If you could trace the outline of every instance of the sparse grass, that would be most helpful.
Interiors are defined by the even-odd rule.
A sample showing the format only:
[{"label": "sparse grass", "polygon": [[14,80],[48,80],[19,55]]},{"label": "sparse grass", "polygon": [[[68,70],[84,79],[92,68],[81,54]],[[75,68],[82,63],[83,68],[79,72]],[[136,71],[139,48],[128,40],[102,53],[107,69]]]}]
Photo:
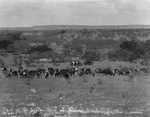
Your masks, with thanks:
[{"label": "sparse grass", "polygon": [[[1,107],[5,107],[6,113],[16,112],[19,107],[20,110],[26,107],[29,113],[32,109],[35,111],[32,115],[36,117],[44,116],[44,114],[49,113],[44,117],[55,116],[59,116],[66,117],[64,116],[79,117],[109,117],[107,116],[116,117],[127,117],[131,116],[136,117],[136,115],[140,117],[144,116],[142,108],[146,108],[145,105],[148,101],[146,97],[145,97],[148,93],[150,86],[147,82],[141,82],[137,80],[137,83],[131,82],[124,82],[124,80],[116,80],[119,78],[126,78],[122,76],[108,76],[96,75],[95,77],[91,76],[86,76],[87,82],[82,82],[82,78],[77,76],[70,79],[70,84],[63,78],[59,78],[53,79],[51,76],[47,79],[43,78],[31,79],[30,81],[30,85],[27,84],[25,79],[15,78],[0,78],[0,101]],[[134,112],[138,111],[142,114],[136,113],[138,114],[131,114],[121,115],[121,111],[129,112],[134,111]],[[93,69],[93,70],[101,64],[97,64],[89,67]],[[129,94],[125,97],[121,94],[122,90]],[[90,89],[95,83],[92,93],[90,93]],[[64,68],[67,64],[62,64],[60,68]],[[122,99],[123,97],[126,101],[125,106]],[[31,89],[35,89],[37,91],[32,93]],[[139,76],[138,78],[147,77],[149,76]],[[112,113],[116,113],[120,111],[120,114],[110,114]],[[134,75],[134,80],[138,77]],[[37,109],[38,107],[43,111],[40,111]],[[25,109],[22,114],[24,117]],[[6,111],[9,107],[10,111]],[[60,110],[64,110],[61,114]],[[143,100],[142,103],[138,100]],[[111,65],[115,66],[113,62]],[[21,115],[21,111],[19,115],[17,116]],[[104,66],[99,66],[102,67]],[[144,79],[147,80],[149,79]]]}]

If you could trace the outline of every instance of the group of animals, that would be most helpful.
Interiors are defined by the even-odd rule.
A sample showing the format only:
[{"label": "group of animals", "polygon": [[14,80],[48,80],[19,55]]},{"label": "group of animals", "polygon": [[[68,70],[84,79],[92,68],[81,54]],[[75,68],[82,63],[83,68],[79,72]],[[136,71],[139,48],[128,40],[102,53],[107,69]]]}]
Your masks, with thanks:
[{"label": "group of animals", "polygon": [[64,69],[55,68],[51,67],[47,68],[49,69],[39,68],[32,70],[22,68],[18,68],[18,70],[16,70],[10,69],[5,67],[5,68],[2,69],[3,73],[6,77],[13,77],[28,78],[32,79],[33,78],[39,78],[43,76],[47,79],[50,77],[48,76],[53,76],[51,77],[56,78],[65,77],[63,78],[68,79],[72,76],[78,75],[81,76],[87,74],[85,75],[89,75],[93,73],[91,69],[89,68],[84,68],[78,69],[77,67],[73,67]]},{"label": "group of animals", "polygon": [[[132,72],[137,72],[140,70],[134,69],[135,70],[131,69],[125,67],[113,69],[107,68],[103,69],[101,68],[97,68],[93,71],[91,68],[87,67],[79,68],[78,66],[82,65],[78,62],[74,61],[69,64],[73,67],[62,69],[51,67],[50,67],[47,69],[42,68],[38,68],[33,70],[26,69],[22,67],[18,68],[18,70],[15,70],[7,68],[6,67],[2,69],[2,70],[6,77],[12,77],[29,78],[39,78],[43,76],[47,79],[51,76],[54,78],[63,77],[66,79],[68,79],[72,77],[72,76],[76,76],[78,75],[80,77],[84,75],[90,75],[94,76],[100,74],[107,76],[123,75],[127,75],[131,73]],[[144,70],[142,71],[146,73],[147,71],[146,69],[142,69]],[[91,64],[91,62],[88,62],[88,64]]]}]

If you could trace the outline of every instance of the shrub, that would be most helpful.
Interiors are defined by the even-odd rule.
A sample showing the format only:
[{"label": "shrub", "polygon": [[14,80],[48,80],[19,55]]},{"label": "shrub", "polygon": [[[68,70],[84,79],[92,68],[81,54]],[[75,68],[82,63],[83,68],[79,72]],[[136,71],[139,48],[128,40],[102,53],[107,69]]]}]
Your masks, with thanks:
[{"label": "shrub", "polygon": [[138,44],[138,43],[132,40],[133,41],[125,41],[121,43],[119,47],[121,48],[119,49],[125,49],[131,51],[133,51],[136,46],[137,48]]},{"label": "shrub", "polygon": [[29,53],[37,52],[41,53],[41,52],[54,51],[46,45],[41,45],[36,47],[31,47],[28,52]]},{"label": "shrub", "polygon": [[4,40],[0,41],[0,49],[6,49],[8,45],[13,44],[13,42],[9,40]]},{"label": "shrub", "polygon": [[82,57],[81,58],[86,60],[89,61],[95,61],[100,60],[101,56],[102,55],[98,52],[94,51],[86,51]]},{"label": "shrub", "polygon": [[128,50],[120,49],[112,52],[111,52],[108,54],[109,60],[113,60],[113,61],[117,60],[122,61],[127,61],[132,62],[136,59],[140,57],[139,56],[133,52]]}]

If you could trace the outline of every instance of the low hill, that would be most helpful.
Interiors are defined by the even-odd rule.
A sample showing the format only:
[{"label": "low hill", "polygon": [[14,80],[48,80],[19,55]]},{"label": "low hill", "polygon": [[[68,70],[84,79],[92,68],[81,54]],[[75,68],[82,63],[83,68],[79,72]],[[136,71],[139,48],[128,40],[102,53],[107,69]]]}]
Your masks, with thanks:
[{"label": "low hill", "polygon": [[150,29],[150,25],[117,25],[119,26],[115,25],[106,25],[96,26],[92,26],[78,25],[44,25],[42,26],[35,26],[30,28],[33,30],[46,30],[61,29]]},{"label": "low hill", "polygon": [[28,30],[51,30],[66,29],[150,29],[150,25],[102,25],[98,26],[94,25],[96,26],[92,25],[91,26],[89,25],[39,25],[41,26],[26,27],[0,27],[0,30],[21,30],[19,31]]}]

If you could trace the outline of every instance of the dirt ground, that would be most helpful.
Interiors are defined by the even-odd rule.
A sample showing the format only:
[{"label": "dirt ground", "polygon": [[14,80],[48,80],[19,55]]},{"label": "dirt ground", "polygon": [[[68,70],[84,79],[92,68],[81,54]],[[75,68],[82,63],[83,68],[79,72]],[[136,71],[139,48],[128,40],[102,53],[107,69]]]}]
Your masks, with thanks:
[{"label": "dirt ground", "polygon": [[[102,75],[78,77],[78,76],[71,77],[71,84],[66,80],[62,78],[57,78],[55,79],[50,76],[47,80],[43,77],[38,79],[31,79],[30,81],[26,79],[14,78],[5,78],[0,70],[0,117],[150,117],[150,74],[146,74],[142,73],[134,75],[132,79],[128,78],[131,76],[106,76]],[[144,67],[138,64],[118,62],[112,62],[104,61],[102,62],[96,62],[91,66],[85,66],[94,69],[98,67],[104,68],[108,66],[114,68],[120,65],[130,67]],[[69,67],[69,63],[63,63],[56,67],[62,68]],[[50,64],[45,64],[44,67],[46,68],[54,65]]]}]

